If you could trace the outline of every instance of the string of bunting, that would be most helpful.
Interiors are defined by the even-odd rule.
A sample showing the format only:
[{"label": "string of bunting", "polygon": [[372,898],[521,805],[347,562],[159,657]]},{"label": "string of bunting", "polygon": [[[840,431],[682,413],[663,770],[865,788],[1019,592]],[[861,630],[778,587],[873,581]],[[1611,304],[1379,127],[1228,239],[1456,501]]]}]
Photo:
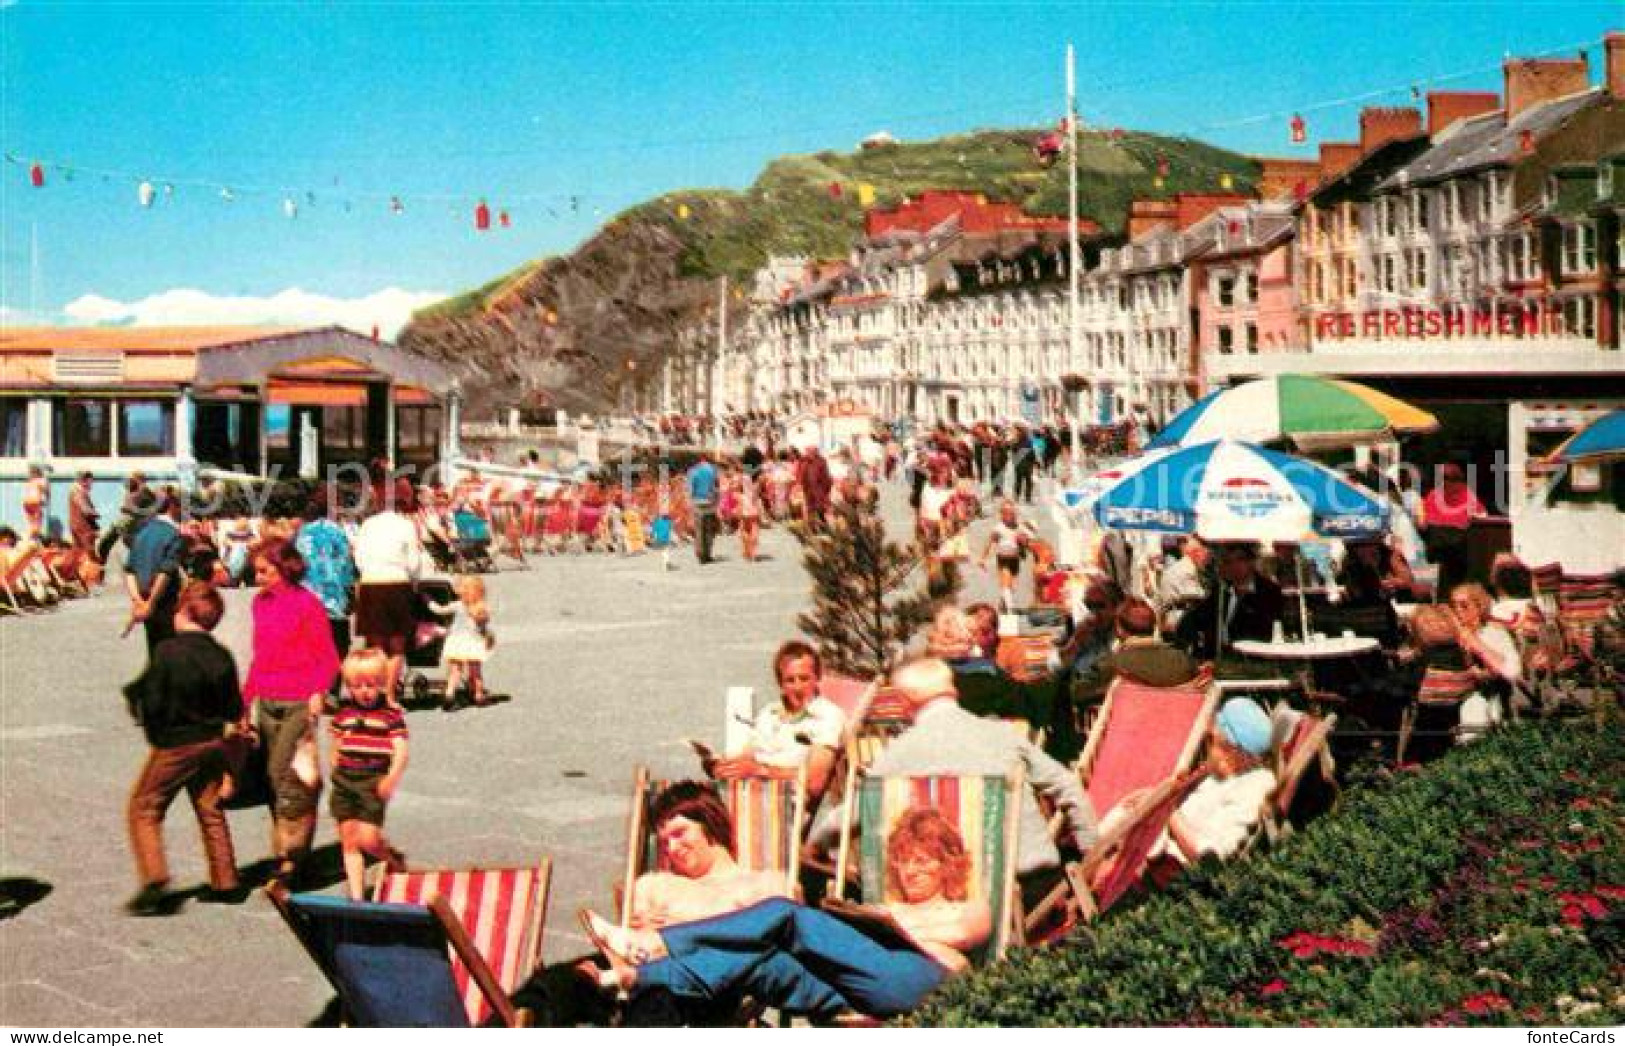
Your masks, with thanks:
[{"label": "string of bunting", "polygon": [[[319,199],[338,197],[345,212],[352,212],[357,203],[380,207],[396,217],[422,205],[449,204],[470,217],[476,232],[512,228],[515,204],[537,204],[550,218],[580,213],[585,202],[602,198],[588,194],[531,193],[506,195],[495,208],[484,195],[451,192],[408,193],[339,189],[336,177],[332,189],[243,184],[220,179],[153,177],[132,171],[99,168],[45,158],[26,157],[9,152],[3,157],[8,164],[25,168],[31,187],[44,190],[56,178],[72,183],[78,175],[134,185],[136,204],[145,210],[175,199],[179,190],[203,190],[227,205],[247,195],[280,198],[280,208],[286,219],[297,219],[303,209],[315,208]],[[1424,88],[1477,75],[1500,66],[1480,66],[1278,110],[1211,123],[1160,138],[1194,143],[1201,134],[1285,119],[1289,144],[1301,147],[1309,142],[1309,128],[1304,113],[1320,113],[1407,92],[1420,101]],[[1164,189],[1173,173],[1173,162],[1150,134],[1102,128],[1098,123],[1086,131],[1130,153],[1142,165],[1154,171],[1153,186]],[[1068,139],[1066,119],[1062,119],[1056,131],[1041,133],[1033,148],[1041,162],[1050,162],[1063,153]],[[1185,174],[1210,175],[1223,191],[1235,187],[1235,171],[1182,156],[1179,169]],[[877,194],[873,184],[856,180],[851,195],[861,208],[873,206]],[[1545,49],[1525,56],[1531,58],[1586,51],[1589,45],[1583,42]],[[844,202],[849,190],[841,181],[830,181],[826,187],[830,199]],[[676,217],[686,221],[693,215],[687,202],[676,206]],[[960,153],[960,167],[967,167],[966,156]],[[743,140],[743,135],[714,140]],[[602,209],[593,208],[594,215],[602,217]]]}]

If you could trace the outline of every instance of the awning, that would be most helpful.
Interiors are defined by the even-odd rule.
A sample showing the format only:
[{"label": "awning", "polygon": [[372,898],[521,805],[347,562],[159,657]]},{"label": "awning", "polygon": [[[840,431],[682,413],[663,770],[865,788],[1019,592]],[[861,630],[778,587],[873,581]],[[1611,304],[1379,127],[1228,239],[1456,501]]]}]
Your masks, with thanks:
[{"label": "awning", "polygon": [[331,383],[327,382],[274,380],[267,387],[267,402],[274,404],[327,407],[342,407],[365,406],[367,401],[367,390],[364,385]]}]

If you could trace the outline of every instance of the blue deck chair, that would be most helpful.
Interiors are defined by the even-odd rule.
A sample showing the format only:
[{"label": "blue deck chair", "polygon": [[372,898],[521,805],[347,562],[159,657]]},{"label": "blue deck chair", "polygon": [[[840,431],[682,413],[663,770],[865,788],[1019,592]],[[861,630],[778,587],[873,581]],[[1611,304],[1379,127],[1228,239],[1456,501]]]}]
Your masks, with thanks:
[{"label": "blue deck chair", "polygon": [[337,991],[348,1024],[357,1027],[416,1027],[469,1028],[469,1016],[454,976],[454,958],[468,968],[470,978],[481,987],[495,1016],[508,1027],[525,1027],[531,1024],[530,1011],[514,1007],[446,901],[437,896],[424,905],[359,902],[318,894],[292,895],[273,885],[266,892],[303,946]]}]

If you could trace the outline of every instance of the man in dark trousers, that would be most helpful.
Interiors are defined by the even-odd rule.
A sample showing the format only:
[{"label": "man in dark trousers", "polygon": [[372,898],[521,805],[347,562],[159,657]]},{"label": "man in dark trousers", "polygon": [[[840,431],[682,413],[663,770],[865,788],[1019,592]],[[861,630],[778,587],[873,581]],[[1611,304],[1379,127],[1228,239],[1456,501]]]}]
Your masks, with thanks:
[{"label": "man in dark trousers", "polygon": [[136,531],[125,565],[125,582],[131,605],[130,621],[144,624],[149,658],[159,642],[174,635],[175,602],[179,592],[186,547],[178,522],[181,507],[178,492],[168,487],[158,495],[151,519]]},{"label": "man in dark trousers", "polygon": [[690,470],[687,478],[689,498],[693,508],[697,559],[700,564],[709,564],[712,560],[712,545],[718,522],[717,514],[719,489],[719,481],[716,469],[707,455],[702,453],[698,461]]},{"label": "man in dark trousers", "polygon": [[231,836],[221,802],[228,797],[230,776],[227,733],[239,729],[244,714],[236,666],[231,654],[209,635],[223,617],[224,605],[219,593],[206,582],[194,582],[175,598],[175,634],[159,644],[142,674],[125,689],[126,700],[152,747],[127,807],[128,830],[141,887],[125,908],[133,915],[161,915],[171,903],[166,894],[169,875],[162,839],[162,825],[166,810],[183,789],[189,795],[200,826],[211,886],[201,900],[236,904],[245,896],[239,885]]}]

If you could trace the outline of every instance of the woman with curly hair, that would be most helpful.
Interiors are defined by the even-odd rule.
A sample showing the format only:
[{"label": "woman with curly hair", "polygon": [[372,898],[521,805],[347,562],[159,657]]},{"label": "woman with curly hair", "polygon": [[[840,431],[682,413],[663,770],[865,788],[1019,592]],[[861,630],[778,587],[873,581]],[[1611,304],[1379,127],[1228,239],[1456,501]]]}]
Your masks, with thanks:
[{"label": "woman with curly hair", "polygon": [[827,1018],[852,1007],[876,1017],[909,1012],[934,988],[969,965],[965,954],[985,942],[992,933],[992,914],[984,898],[968,896],[970,859],[958,829],[936,808],[913,808],[898,818],[887,840],[886,897],[878,899],[901,936],[869,932],[830,913],[778,898],[762,901],[733,914],[649,931],[628,930],[584,910],[581,917],[587,933],[611,963],[613,979],[631,994],[633,1014],[679,1015],[718,998],[748,993],[763,1003],[794,1013]]}]

